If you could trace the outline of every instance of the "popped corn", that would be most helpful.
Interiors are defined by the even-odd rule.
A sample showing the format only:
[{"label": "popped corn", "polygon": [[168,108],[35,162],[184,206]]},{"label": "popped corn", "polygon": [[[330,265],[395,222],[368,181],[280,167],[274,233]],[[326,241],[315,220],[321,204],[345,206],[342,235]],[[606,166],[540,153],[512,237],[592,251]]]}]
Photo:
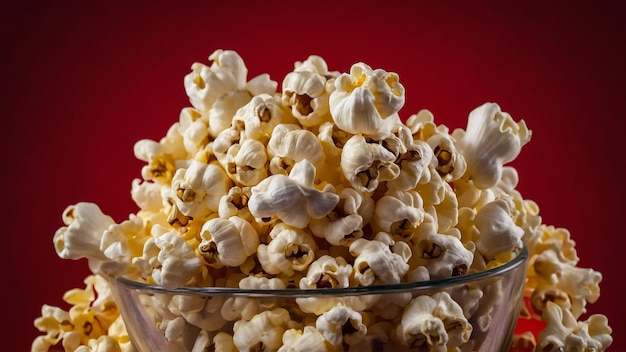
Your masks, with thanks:
[{"label": "popped corn", "polygon": [[[45,334],[34,339],[31,351],[44,351],[60,343],[68,351],[135,351],[107,281],[118,275],[163,287],[233,287],[265,290],[347,288],[442,279],[478,272],[507,263],[526,246],[530,254],[525,294],[532,307],[519,314],[546,321],[548,326],[536,337],[528,333],[515,337],[518,344],[544,351],[578,347],[603,351],[612,343],[611,330],[604,315],[595,315],[583,322],[576,321],[599,296],[600,272],[577,267],[578,258],[568,230],[543,225],[537,204],[517,192],[518,173],[508,165],[532,137],[523,120],[516,122],[495,103],[485,103],[470,112],[467,128],[450,131],[444,124],[435,125],[433,113],[424,109],[402,121],[399,115],[406,94],[397,74],[358,63],[347,73],[331,72],[322,57],[311,55],[283,78],[281,89],[266,73],[248,80],[245,61],[234,51],[217,50],[208,58],[213,64],[194,63],[183,81],[191,106],[182,109],[178,119],[160,141],[138,140],[133,154],[144,163],[140,178],[132,181],[131,196],[140,210],[118,225],[92,202],[68,206],[53,241],[58,255],[66,259],[86,258],[94,275],[87,278],[87,290],[69,290],[64,299],[73,306],[68,311],[44,305],[35,326]],[[276,297],[165,295],[142,296],[141,303],[149,307],[148,317],[176,350],[355,351],[393,350],[470,351],[480,347],[471,339],[492,328],[494,306],[502,302],[504,282],[495,281],[480,285],[467,285],[445,292],[414,297],[410,292],[322,297],[298,297],[288,305]]]}]

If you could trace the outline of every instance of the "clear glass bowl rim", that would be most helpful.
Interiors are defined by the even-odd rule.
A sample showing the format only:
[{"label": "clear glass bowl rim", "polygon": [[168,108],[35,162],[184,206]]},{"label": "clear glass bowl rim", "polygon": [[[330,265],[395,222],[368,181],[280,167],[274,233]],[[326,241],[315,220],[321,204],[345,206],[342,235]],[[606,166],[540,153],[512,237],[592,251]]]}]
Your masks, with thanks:
[{"label": "clear glass bowl rim", "polygon": [[342,288],[302,289],[293,288],[283,289],[247,289],[223,287],[181,287],[168,289],[163,287],[140,282],[121,276],[113,278],[117,283],[127,288],[137,290],[144,293],[178,295],[229,296],[258,297],[290,297],[294,298],[303,297],[351,296],[362,295],[400,293],[420,290],[431,291],[478,282],[499,276],[513,270],[526,263],[529,256],[528,248],[524,245],[516,257],[504,264],[487,270],[468,274],[441,279],[414,282]]}]

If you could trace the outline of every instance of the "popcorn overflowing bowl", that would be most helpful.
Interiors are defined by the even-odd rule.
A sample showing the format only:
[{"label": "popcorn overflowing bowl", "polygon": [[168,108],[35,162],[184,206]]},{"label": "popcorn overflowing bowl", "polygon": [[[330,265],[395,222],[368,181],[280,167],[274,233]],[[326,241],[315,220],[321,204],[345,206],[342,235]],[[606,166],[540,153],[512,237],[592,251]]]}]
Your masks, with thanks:
[{"label": "popcorn overflowing bowl", "polygon": [[[194,63],[183,82],[192,107],[183,108],[178,119],[159,141],[144,139],[135,143],[134,155],[144,163],[140,178],[132,181],[131,196],[140,210],[118,224],[95,204],[84,201],[67,207],[53,240],[58,256],[67,259],[86,258],[93,275],[86,279],[87,289],[68,291],[64,299],[73,306],[69,312],[45,305],[35,324],[45,334],[34,341],[32,351],[46,351],[60,342],[67,351],[229,351],[339,351],[343,350],[496,351],[507,349],[518,316],[544,320],[547,326],[537,336],[526,334],[515,341],[540,350],[605,350],[612,341],[605,316],[597,315],[578,323],[587,303],[598,299],[601,273],[579,267],[574,244],[566,230],[542,224],[537,205],[517,192],[518,171],[507,164],[515,159],[532,135],[523,120],[516,122],[495,103],[485,103],[470,112],[466,129],[450,130],[425,109],[402,120],[399,115],[406,95],[397,74],[356,62],[347,74],[328,70],[325,60],[315,55],[294,65],[294,70],[284,77],[281,88],[265,74],[248,80],[244,61],[233,51],[216,50],[210,57],[213,65]],[[522,298],[531,305],[520,310]]]},{"label": "popcorn overflowing bowl", "polygon": [[121,277],[111,280],[112,288],[130,337],[139,352],[158,351],[375,351],[435,351],[437,346],[460,347],[462,351],[506,351],[510,345],[522,300],[529,251],[525,247],[515,258],[501,266],[475,273],[443,279],[418,282],[362,287],[305,289],[289,288],[267,289],[246,289],[219,287],[189,287],[166,289]]}]

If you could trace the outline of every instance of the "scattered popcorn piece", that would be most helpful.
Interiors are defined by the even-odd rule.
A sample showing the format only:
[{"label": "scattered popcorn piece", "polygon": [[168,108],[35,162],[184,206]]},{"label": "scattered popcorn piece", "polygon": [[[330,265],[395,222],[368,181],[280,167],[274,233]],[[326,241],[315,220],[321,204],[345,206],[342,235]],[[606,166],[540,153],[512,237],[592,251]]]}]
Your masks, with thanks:
[{"label": "scattered popcorn piece", "polygon": [[594,314],[587,321],[577,322],[569,310],[564,310],[556,304],[548,302],[542,318],[547,324],[546,328],[539,333],[538,339],[537,350],[550,352],[563,351],[605,351],[612,343],[611,330],[604,315]]}]

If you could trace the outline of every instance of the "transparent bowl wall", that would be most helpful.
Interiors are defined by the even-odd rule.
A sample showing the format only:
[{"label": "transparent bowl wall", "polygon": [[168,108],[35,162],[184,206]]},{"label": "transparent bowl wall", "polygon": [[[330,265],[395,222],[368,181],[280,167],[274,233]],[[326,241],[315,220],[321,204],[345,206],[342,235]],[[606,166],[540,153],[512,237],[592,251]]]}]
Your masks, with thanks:
[{"label": "transparent bowl wall", "polygon": [[[325,303],[342,301],[346,302],[365,301],[370,303],[382,300],[392,301],[397,297],[432,295],[438,292],[446,291],[464,310],[465,314],[473,329],[469,341],[460,347],[462,351],[507,351],[511,342],[522,300],[528,257],[527,249],[525,247],[516,258],[502,266],[478,273],[438,280],[390,285],[335,289],[300,290],[296,289],[274,290],[250,290],[212,287],[208,288],[191,288],[165,289],[120,277],[111,279],[111,285],[131,340],[139,352],[192,350],[192,345],[181,346],[180,341],[174,343],[168,342],[158,325],[161,320],[160,314],[156,313],[155,306],[165,307],[176,295],[191,295],[215,302],[224,302],[229,299],[243,299],[262,310],[273,309],[280,306],[291,312],[294,320],[300,319],[295,312],[299,302],[323,299]],[[426,350],[400,344],[391,340],[383,341],[373,341],[370,350],[395,351]],[[224,320],[219,309],[212,313],[203,311],[204,326]],[[197,335],[201,328],[193,324],[187,324],[186,333],[192,336]],[[218,330],[232,334],[233,322],[227,322]],[[388,321],[397,324],[398,319]]]}]

